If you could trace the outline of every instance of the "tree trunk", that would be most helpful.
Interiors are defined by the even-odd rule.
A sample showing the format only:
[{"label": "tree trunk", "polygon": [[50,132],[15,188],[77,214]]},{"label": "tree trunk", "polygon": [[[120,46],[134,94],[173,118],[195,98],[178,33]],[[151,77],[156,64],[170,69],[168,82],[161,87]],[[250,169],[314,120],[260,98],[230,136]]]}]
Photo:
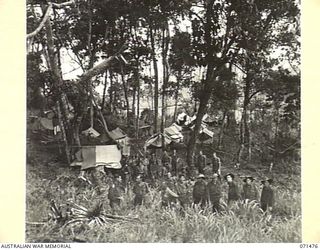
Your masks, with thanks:
[{"label": "tree trunk", "polygon": [[[53,82],[55,94],[58,96],[58,104],[56,105],[60,126],[61,126],[62,138],[64,142],[67,163],[70,164],[71,157],[70,155],[69,144],[67,138],[66,124],[68,120],[68,107],[66,98],[64,93],[62,93],[60,89],[63,84],[63,80],[61,75],[61,71],[58,67],[59,64],[56,52],[54,50],[54,46],[52,30],[50,19],[49,17],[45,23],[45,28],[47,40],[47,44],[50,68],[51,68],[53,77]],[[44,6],[42,6],[43,13],[45,13]]]},{"label": "tree trunk", "polygon": [[177,117],[178,98],[179,90],[179,86],[177,84],[175,91],[174,97],[175,99],[175,103],[174,110],[173,121],[171,122],[175,122]]},{"label": "tree trunk", "polygon": [[136,136],[137,140],[139,136],[139,124],[140,108],[140,83],[139,74],[139,70],[138,68],[137,77],[137,107],[136,124]]},{"label": "tree trunk", "polygon": [[124,93],[126,104],[127,120],[127,126],[131,125],[130,124],[129,110],[129,106],[128,91],[126,81],[125,83],[125,79],[123,67],[121,64],[121,80],[123,85]]},{"label": "tree trunk", "polygon": [[152,52],[152,57],[154,72],[155,81],[154,88],[154,132],[155,134],[158,130],[157,122],[158,118],[158,88],[159,82],[157,62],[156,55],[155,45],[155,41],[154,37],[153,30],[151,23],[149,29],[150,37]]},{"label": "tree trunk", "polygon": [[279,123],[280,119],[279,114],[280,114],[278,105],[275,105],[276,112],[275,125],[274,139],[274,143],[272,144],[274,144],[273,159],[273,163],[276,164],[278,160],[278,139],[279,127]]},{"label": "tree trunk", "polygon": [[113,79],[113,75],[112,70],[109,70],[110,87],[109,90],[110,107],[110,110],[112,114],[116,111],[116,108],[114,102],[114,98],[116,95],[116,91],[114,89]]},{"label": "tree trunk", "polygon": [[222,145],[223,138],[225,125],[226,125],[227,116],[228,110],[225,110],[223,113],[223,117],[221,126],[220,127],[219,135],[218,144],[218,149],[221,149]]},{"label": "tree trunk", "polygon": [[240,144],[238,152],[238,159],[242,159],[243,157],[244,148],[247,147],[248,150],[249,148],[250,135],[250,131],[248,123],[248,108],[250,101],[250,94],[251,84],[252,78],[251,73],[248,72],[250,70],[247,70],[247,76],[246,76],[245,80],[244,93],[243,91],[244,97],[243,108],[241,121],[240,126]]},{"label": "tree trunk", "polygon": [[102,100],[101,107],[101,111],[103,112],[105,104],[106,94],[107,86],[108,80],[107,82],[108,76],[107,72],[106,70],[105,77],[105,81],[103,91]]},{"label": "tree trunk", "polygon": [[135,117],[136,111],[136,104],[135,106],[136,102],[136,88],[137,90],[136,85],[136,83],[134,83],[132,97],[132,119],[136,118]]}]

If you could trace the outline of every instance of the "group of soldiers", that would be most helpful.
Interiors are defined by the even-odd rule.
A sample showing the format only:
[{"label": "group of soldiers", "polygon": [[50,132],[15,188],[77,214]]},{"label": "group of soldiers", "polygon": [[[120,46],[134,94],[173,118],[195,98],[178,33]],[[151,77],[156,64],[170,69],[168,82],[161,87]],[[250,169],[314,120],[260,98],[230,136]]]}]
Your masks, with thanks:
[{"label": "group of soldiers", "polygon": [[193,178],[186,168],[187,163],[181,164],[183,161],[177,155],[174,150],[171,156],[166,152],[160,160],[153,154],[141,160],[137,157],[133,157],[123,162],[123,168],[121,172],[114,174],[108,192],[108,197],[110,206],[113,211],[117,210],[120,206],[123,194],[127,190],[131,189],[134,195],[133,204],[136,207],[144,203],[146,195],[151,187],[157,189],[161,194],[161,207],[177,207],[184,209],[191,205],[197,205],[202,209],[207,205],[211,206],[212,212],[220,212],[220,204],[224,191],[227,195],[227,204],[230,206],[237,201],[241,200],[254,201],[259,202],[260,206],[263,211],[271,211],[274,204],[274,190],[272,186],[272,179],[267,179],[262,181],[263,188],[260,194],[252,176],[244,177],[241,190],[234,180],[235,176],[231,173],[226,174],[222,180],[221,175],[221,161],[214,151],[210,163],[206,163],[206,159],[201,150],[195,162],[197,177]]}]

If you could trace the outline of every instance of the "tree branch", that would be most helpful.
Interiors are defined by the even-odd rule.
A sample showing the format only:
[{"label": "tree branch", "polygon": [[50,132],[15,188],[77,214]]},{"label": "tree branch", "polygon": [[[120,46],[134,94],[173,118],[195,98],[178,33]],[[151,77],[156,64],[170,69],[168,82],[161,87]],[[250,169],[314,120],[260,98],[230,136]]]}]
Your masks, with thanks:
[{"label": "tree branch", "polygon": [[262,91],[262,89],[260,89],[256,91],[251,94],[248,99],[251,100],[253,97],[255,95]]},{"label": "tree branch", "polygon": [[72,0],[64,3],[59,4],[55,3],[53,3],[49,2],[47,10],[41,22],[37,28],[32,32],[28,34],[27,35],[27,39],[29,39],[34,36],[38,34],[45,24],[45,23],[48,19],[51,11],[52,11],[52,8],[62,8],[66,6],[74,5],[76,1]]},{"label": "tree branch", "polygon": [[191,15],[192,14],[196,16],[202,23],[204,26],[205,24],[205,23],[203,19],[203,18],[200,17],[199,14],[198,14],[195,12],[191,10],[189,11]]},{"label": "tree branch", "polygon": [[49,4],[45,14],[41,22],[37,28],[32,32],[28,34],[27,35],[27,39],[29,39],[33,37],[38,34],[45,24],[49,17],[50,13],[52,10],[52,4]]}]

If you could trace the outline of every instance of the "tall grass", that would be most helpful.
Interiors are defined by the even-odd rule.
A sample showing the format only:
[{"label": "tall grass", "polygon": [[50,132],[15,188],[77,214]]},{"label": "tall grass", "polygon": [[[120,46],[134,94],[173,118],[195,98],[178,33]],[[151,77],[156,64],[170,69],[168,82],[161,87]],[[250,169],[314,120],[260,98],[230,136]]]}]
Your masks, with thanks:
[{"label": "tall grass", "polygon": [[27,187],[27,221],[44,221],[39,225],[27,225],[26,238],[28,242],[59,241],[66,241],[80,239],[89,242],[222,242],[301,242],[301,205],[300,193],[295,191],[281,190],[277,193],[277,203],[272,214],[264,214],[256,203],[252,202],[247,203],[239,202],[228,208],[223,197],[221,214],[212,214],[209,205],[202,210],[198,207],[189,207],[182,211],[179,207],[161,208],[161,198],[158,190],[151,188],[143,205],[137,208],[133,208],[133,194],[130,189],[125,192],[120,210],[120,215],[138,218],[140,221],[122,222],[108,222],[100,226],[85,223],[71,224],[64,227],[51,220],[48,221],[50,199],[54,199],[63,209],[68,200],[90,209],[98,202],[102,203],[104,211],[110,213],[107,197],[108,183],[103,181],[100,193],[93,187],[81,182],[74,177],[60,175],[54,180],[43,180],[31,173],[28,176]]}]

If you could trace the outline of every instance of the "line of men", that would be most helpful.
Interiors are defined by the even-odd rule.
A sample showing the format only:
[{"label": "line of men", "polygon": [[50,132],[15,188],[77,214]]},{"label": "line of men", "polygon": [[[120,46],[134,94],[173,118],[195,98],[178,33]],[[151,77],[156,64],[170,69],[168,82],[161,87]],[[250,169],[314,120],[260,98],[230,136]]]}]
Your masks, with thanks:
[{"label": "line of men", "polygon": [[196,158],[195,153],[192,157],[191,168],[187,168],[187,164],[183,158],[178,156],[174,149],[171,155],[165,150],[161,158],[157,158],[155,154],[153,153],[143,158],[139,156],[133,156],[129,158],[124,158],[122,162],[123,169],[122,171],[124,175],[125,182],[129,182],[130,180],[135,179],[138,175],[142,175],[150,179],[154,180],[166,176],[168,172],[175,176],[182,174],[189,177],[198,174],[218,173],[220,176],[221,162],[220,157],[217,157],[216,152],[213,152],[212,156],[209,161],[200,149],[198,156]]},{"label": "line of men", "polygon": [[[152,183],[154,188],[158,189],[161,193],[161,207],[179,206],[183,209],[192,204],[198,205],[203,209],[207,204],[211,204],[212,212],[220,212],[220,203],[224,189],[220,175],[218,173],[214,173],[206,178],[205,174],[199,174],[196,181],[187,180],[185,174],[181,173],[178,177],[168,172],[165,177],[158,180]],[[235,176],[231,173],[229,173],[223,177],[227,183],[227,202],[231,207],[233,203],[240,200],[247,200],[260,202],[261,209],[264,211],[272,211],[274,204],[274,190],[272,186],[272,179],[267,179],[261,182],[263,185],[262,191],[260,196],[252,176],[248,176],[243,179],[244,183],[241,190],[238,187],[234,181]],[[108,194],[109,203],[113,211],[115,211],[119,208],[124,190],[125,190],[125,185],[120,174],[114,178],[114,179],[109,189]],[[136,206],[142,205],[148,192],[150,185],[150,183],[145,182],[142,175],[137,175],[135,181],[126,188],[132,188],[134,195],[133,205]]]}]

